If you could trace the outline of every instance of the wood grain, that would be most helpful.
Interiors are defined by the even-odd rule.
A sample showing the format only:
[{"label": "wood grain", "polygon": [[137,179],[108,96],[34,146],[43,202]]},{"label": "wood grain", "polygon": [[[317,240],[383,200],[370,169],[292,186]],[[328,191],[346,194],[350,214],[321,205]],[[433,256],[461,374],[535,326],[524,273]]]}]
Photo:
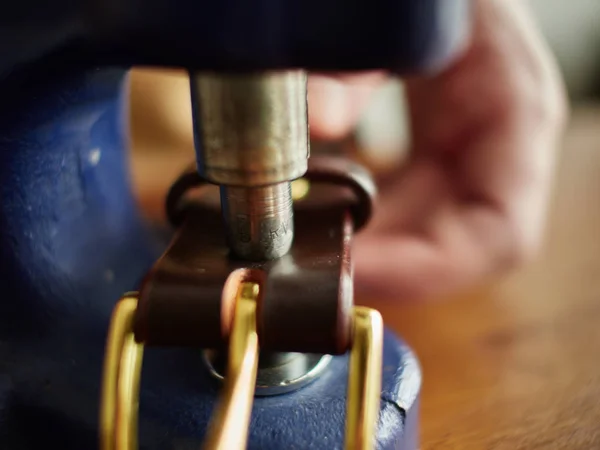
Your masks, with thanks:
[{"label": "wood grain", "polygon": [[[600,449],[600,107],[576,109],[564,147],[550,217],[546,244],[539,258],[527,267],[503,280],[444,300],[417,305],[377,304],[386,322],[412,345],[420,359],[424,374],[422,413],[422,449]],[[178,114],[175,127],[180,131],[164,138],[152,124],[162,113],[157,107],[161,102],[148,96],[153,80],[143,80],[133,91],[133,111],[143,111],[134,120],[134,145],[132,175],[138,197],[149,218],[162,220],[162,200],[169,184],[193,156],[192,143],[187,134],[189,114],[183,102],[186,85],[180,83],[169,91],[161,91],[162,102]]]},{"label": "wood grain", "polygon": [[576,111],[564,146],[545,246],[540,256],[534,263],[504,280],[442,302],[398,307],[390,304],[377,304],[387,324],[398,332],[413,346],[421,361],[424,374],[422,414],[422,449],[600,449],[600,109],[587,108]]}]

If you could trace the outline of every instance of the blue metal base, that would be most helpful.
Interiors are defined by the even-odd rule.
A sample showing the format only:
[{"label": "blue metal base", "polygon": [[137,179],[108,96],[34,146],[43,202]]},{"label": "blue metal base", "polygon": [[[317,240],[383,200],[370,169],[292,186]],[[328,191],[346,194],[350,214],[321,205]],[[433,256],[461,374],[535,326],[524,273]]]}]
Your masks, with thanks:
[{"label": "blue metal base", "polygon": [[[50,339],[37,339],[19,343],[3,343],[13,357],[9,365],[3,363],[0,390],[0,448],[5,450],[55,448],[79,450],[97,448],[97,417],[103,344],[102,340],[86,337],[85,329],[75,328],[57,333]],[[209,376],[199,351],[148,349],[144,363],[140,413],[140,449],[199,449],[216,400],[219,383]],[[326,373],[312,384],[295,392],[279,396],[255,398],[248,448],[257,450],[300,449],[330,450],[343,448],[347,367],[347,356],[335,358]],[[378,449],[417,450],[418,396],[420,388],[420,371],[414,356],[407,347],[388,331],[385,336],[384,373],[380,421],[377,435]]]},{"label": "blue metal base", "polygon": [[[144,369],[141,403],[142,426],[140,443],[143,449],[199,448],[205,430],[212,413],[219,385],[208,375],[195,351],[151,350],[146,353],[147,362]],[[325,374],[312,384],[297,391],[279,396],[255,398],[250,428],[249,449],[264,450],[291,449],[305,449],[326,450],[343,448],[343,436],[346,411],[345,407],[347,368],[348,356],[334,358]],[[386,331],[384,349],[384,371],[380,422],[377,437],[379,449],[392,449],[417,450],[418,395],[420,390],[420,372],[417,361],[411,351],[390,332]]]}]

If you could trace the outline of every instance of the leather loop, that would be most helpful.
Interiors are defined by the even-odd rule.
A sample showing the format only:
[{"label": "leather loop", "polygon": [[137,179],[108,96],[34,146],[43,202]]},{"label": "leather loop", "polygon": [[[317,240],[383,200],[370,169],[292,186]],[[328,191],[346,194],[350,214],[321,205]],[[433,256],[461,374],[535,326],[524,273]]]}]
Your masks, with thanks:
[{"label": "leather loop", "polygon": [[[304,178],[312,184],[316,183],[344,187],[348,188],[352,193],[354,198],[350,207],[354,221],[354,231],[357,232],[367,224],[372,214],[372,200],[375,196],[377,191],[376,186],[369,172],[362,166],[346,158],[330,155],[311,156],[308,162],[308,168]],[[185,218],[185,211],[190,202],[186,195],[190,190],[210,185],[198,172],[195,164],[191,164],[176,181],[169,191],[165,206],[168,220],[174,226],[180,226]]]},{"label": "leather loop", "polygon": [[312,183],[322,183],[349,188],[355,197],[355,201],[350,207],[354,221],[354,232],[357,232],[365,226],[370,219],[372,212],[372,199],[376,196],[377,188],[369,172],[362,166],[346,158],[324,155],[309,158],[308,169],[305,178]]},{"label": "leather loop", "polygon": [[185,219],[185,209],[182,203],[189,191],[209,184],[208,182],[201,177],[197,170],[196,163],[189,166],[175,182],[171,187],[167,195],[165,206],[167,218],[171,224],[176,227],[180,226]]},{"label": "leather loop", "polygon": [[350,247],[356,224],[364,226],[371,212],[371,196],[374,192],[374,186],[367,173],[336,158],[319,157],[305,178],[318,184],[303,200],[296,202],[294,218],[295,238],[290,252],[277,260],[255,263],[235,259],[230,255],[218,204],[192,200],[186,195],[189,189],[205,184],[189,170],[174,186],[167,201],[170,220],[182,224],[171,245],[149,273],[140,290],[139,305],[134,328],[136,340],[151,345],[195,346],[202,348],[221,348],[227,343],[233,312],[233,294],[241,281],[252,281],[260,285],[257,315],[257,329],[262,350],[271,351],[340,354],[346,352],[350,346],[353,289]]}]

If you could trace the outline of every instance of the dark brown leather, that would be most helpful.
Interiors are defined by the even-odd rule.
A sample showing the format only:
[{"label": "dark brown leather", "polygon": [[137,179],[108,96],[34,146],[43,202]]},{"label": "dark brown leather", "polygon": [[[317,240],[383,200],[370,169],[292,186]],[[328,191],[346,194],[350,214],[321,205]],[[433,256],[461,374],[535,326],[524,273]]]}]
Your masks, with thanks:
[{"label": "dark brown leather", "polygon": [[[140,290],[140,301],[135,323],[136,339],[149,345],[196,346],[202,348],[220,348],[225,344],[230,330],[237,287],[242,280],[251,280],[260,284],[257,324],[261,350],[340,354],[348,350],[350,343],[353,296],[352,269],[350,250],[356,212],[369,210],[371,199],[366,188],[367,200],[357,197],[354,184],[361,186],[365,183],[342,180],[337,183],[344,186],[326,184],[328,171],[324,169],[314,181],[324,182],[311,187],[310,195],[304,200],[295,203],[295,236],[291,252],[278,260],[260,263],[230,259],[218,203],[198,200],[181,203],[179,198],[171,196],[170,201],[181,208],[177,213],[182,225],[172,244],[148,275]],[[181,189],[178,195],[183,196],[185,189]],[[186,189],[194,184],[187,183]]]},{"label": "dark brown leather", "polygon": [[210,210],[203,212],[200,208],[190,215],[175,236],[171,245],[150,271],[143,282],[139,294],[139,303],[134,329],[136,340],[151,345],[186,345],[213,348],[219,347],[228,336],[233,309],[227,302],[222,302],[222,295],[227,278],[232,271],[228,263],[220,236],[222,227],[218,213]]},{"label": "dark brown leather", "polygon": [[348,188],[354,197],[354,201],[350,205],[350,210],[353,216],[355,233],[357,232],[369,222],[372,213],[373,199],[376,195],[376,186],[369,172],[362,166],[348,159],[334,156],[320,156],[309,159],[308,170],[304,177],[312,183],[323,183],[327,185],[333,185]]},{"label": "dark brown leather", "polygon": [[338,207],[325,210],[301,210],[296,213],[295,226],[296,234],[293,247],[289,254],[281,258],[270,267],[257,313],[259,340],[262,349],[274,351],[286,351],[339,354],[346,352],[349,347],[353,294],[352,269],[349,250],[352,236],[352,220],[347,207]]}]

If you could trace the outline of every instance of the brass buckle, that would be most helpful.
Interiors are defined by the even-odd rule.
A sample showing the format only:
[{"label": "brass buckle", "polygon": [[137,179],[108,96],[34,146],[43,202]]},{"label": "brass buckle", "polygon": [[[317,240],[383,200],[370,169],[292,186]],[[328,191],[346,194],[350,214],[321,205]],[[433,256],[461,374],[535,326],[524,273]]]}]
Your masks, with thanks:
[{"label": "brass buckle", "polygon": [[137,448],[137,419],[139,399],[139,390],[143,350],[143,345],[135,341],[133,330],[133,323],[138,301],[135,293],[123,297],[114,310],[111,321],[105,355],[100,416],[100,450],[133,449]]},{"label": "brass buckle", "polygon": [[[138,299],[135,293],[123,297],[114,309],[107,342],[104,367],[100,419],[100,450],[135,450],[137,446],[137,423],[143,344],[135,342],[133,324]],[[233,326],[229,342],[227,374],[218,404],[210,424],[204,448],[208,450],[240,450],[246,447],[256,379],[259,345],[256,327],[256,312],[259,287],[257,283],[242,283],[238,291]],[[353,307],[353,336],[349,367],[345,445],[346,450],[370,450],[374,448],[374,439],[379,413],[382,369],[383,325],[381,315],[375,310],[364,307]]]}]

